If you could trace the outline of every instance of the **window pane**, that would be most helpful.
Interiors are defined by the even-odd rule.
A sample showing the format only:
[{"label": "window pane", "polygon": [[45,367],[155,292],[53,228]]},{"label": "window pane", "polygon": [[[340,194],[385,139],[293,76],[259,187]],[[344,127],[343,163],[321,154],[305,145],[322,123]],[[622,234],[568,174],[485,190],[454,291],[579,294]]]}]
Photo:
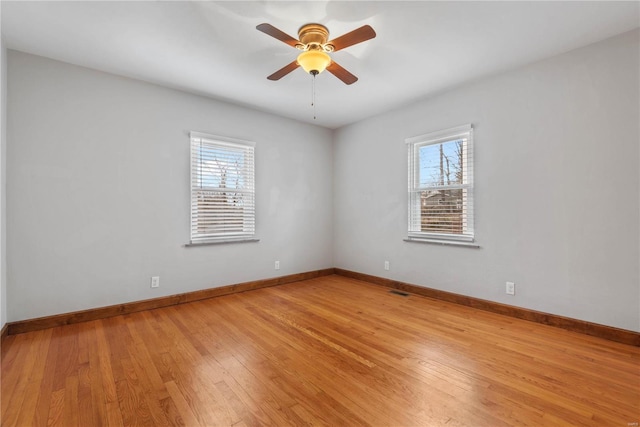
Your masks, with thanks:
[{"label": "window pane", "polygon": [[199,167],[199,174],[200,182],[197,184],[202,187],[225,188],[240,189],[245,188],[246,183],[244,177],[246,165],[245,167],[244,151],[237,151],[226,148],[222,149],[217,147],[202,144],[198,147]]},{"label": "window pane", "polygon": [[214,191],[200,191],[196,193],[197,212],[196,216],[197,234],[239,233],[244,232],[246,223],[253,215],[253,209],[251,201],[246,203],[247,199],[252,199],[251,195],[239,193]]},{"label": "window pane", "polygon": [[459,184],[463,184],[463,140],[459,139],[442,143],[418,146],[419,170],[419,187],[451,185]]},{"label": "window pane", "polygon": [[466,220],[463,207],[464,203],[465,190],[461,189],[452,189],[450,190],[438,190],[424,191],[420,192],[420,231],[432,233],[458,234],[462,234]]}]

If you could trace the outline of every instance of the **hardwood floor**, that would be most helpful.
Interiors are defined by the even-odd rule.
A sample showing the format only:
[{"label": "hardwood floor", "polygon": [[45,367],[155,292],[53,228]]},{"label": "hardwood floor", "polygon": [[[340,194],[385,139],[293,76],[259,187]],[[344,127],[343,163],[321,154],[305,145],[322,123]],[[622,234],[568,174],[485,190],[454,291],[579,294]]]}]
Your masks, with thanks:
[{"label": "hardwood floor", "polygon": [[399,296],[382,287],[339,276],[326,277],[116,317],[9,336],[3,341],[1,375],[2,426],[58,425],[63,426],[198,425],[223,426],[289,425],[374,426],[629,426],[640,421],[640,348],[626,345],[419,296]]}]

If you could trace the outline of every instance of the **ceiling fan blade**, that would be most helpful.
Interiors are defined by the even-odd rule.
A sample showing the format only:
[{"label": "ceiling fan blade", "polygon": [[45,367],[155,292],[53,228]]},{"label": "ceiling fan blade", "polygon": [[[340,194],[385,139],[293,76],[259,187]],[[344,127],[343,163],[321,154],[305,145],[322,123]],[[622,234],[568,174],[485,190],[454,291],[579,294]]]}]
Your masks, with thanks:
[{"label": "ceiling fan blade", "polygon": [[279,70],[275,72],[271,75],[266,78],[273,81],[279,80],[280,79],[294,70],[300,66],[297,62],[298,61],[294,61]]},{"label": "ceiling fan blade", "polygon": [[362,42],[376,37],[376,34],[372,27],[368,25],[365,25],[361,27],[343,35],[327,43],[334,46],[334,52]]},{"label": "ceiling fan blade", "polygon": [[256,29],[281,41],[293,47],[297,47],[295,46],[301,43],[300,42],[287,34],[268,23],[263,23],[256,26]]},{"label": "ceiling fan blade", "polygon": [[354,83],[359,79],[334,61],[332,61],[330,65],[325,69],[328,71],[346,84],[349,85]]}]

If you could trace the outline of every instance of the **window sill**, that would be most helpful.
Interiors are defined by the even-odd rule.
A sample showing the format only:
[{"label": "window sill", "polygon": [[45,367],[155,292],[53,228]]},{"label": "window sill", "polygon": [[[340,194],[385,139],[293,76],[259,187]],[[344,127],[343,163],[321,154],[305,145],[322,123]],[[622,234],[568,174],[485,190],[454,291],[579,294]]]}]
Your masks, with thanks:
[{"label": "window sill", "polygon": [[423,243],[443,245],[456,246],[464,247],[473,248],[479,249],[481,247],[477,244],[472,242],[457,241],[422,238],[409,237],[402,240],[406,242]]},{"label": "window sill", "polygon": [[218,245],[223,244],[242,243],[246,243],[259,242],[261,239],[251,238],[246,239],[233,239],[221,240],[201,242],[191,243],[185,244],[184,247],[196,247],[201,246]]}]

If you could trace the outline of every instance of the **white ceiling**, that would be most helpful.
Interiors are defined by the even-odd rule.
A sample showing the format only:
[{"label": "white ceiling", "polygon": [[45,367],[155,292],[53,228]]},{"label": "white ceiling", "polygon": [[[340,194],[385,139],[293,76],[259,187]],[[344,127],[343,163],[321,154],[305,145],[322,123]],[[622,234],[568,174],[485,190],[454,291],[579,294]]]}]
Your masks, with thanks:
[{"label": "white ceiling", "polygon": [[[638,2],[460,2],[336,1],[168,2],[162,1],[116,2],[77,1],[71,2],[18,2],[2,0],[2,31],[6,47],[67,62],[180,89],[330,128],[336,128],[409,103],[475,79],[570,50],[637,28],[640,23]],[[317,22],[329,27],[332,39],[367,23],[377,31],[377,38],[332,54],[337,62],[359,77],[359,81],[349,87],[325,71],[316,80],[316,121],[311,106],[312,77],[299,69],[278,81],[267,81],[266,76],[294,60],[298,52],[287,45],[256,30],[256,25],[268,22],[297,39],[297,29],[305,23]]]}]

